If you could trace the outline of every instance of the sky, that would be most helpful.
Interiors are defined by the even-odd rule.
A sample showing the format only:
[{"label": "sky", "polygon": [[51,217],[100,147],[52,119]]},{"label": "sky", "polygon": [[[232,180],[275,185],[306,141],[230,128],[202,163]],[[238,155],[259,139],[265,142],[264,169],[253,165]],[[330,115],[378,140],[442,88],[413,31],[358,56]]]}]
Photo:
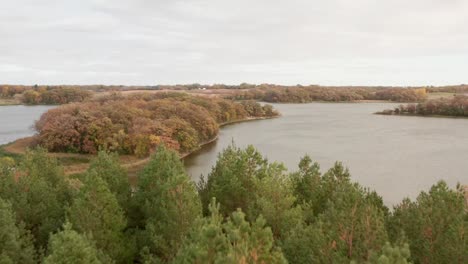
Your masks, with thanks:
[{"label": "sky", "polygon": [[18,84],[106,84],[141,85],[202,83],[207,84],[272,83],[288,85],[302,84],[341,85],[444,85],[468,83],[468,0],[284,0],[187,0],[0,0],[0,83]]}]

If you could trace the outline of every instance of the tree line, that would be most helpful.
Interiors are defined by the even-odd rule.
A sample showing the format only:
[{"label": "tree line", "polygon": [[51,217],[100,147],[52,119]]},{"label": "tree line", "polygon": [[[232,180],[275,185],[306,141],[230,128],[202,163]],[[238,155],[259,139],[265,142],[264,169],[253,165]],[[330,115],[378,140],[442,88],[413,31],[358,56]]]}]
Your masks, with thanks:
[{"label": "tree line", "polygon": [[306,103],[318,101],[333,102],[344,102],[366,100],[382,100],[400,102],[415,102],[424,101],[427,97],[427,93],[425,88],[410,89],[408,88],[386,88],[364,87],[324,87],[320,86],[288,87],[278,87],[261,87],[233,93],[230,98],[241,100],[249,99],[275,103]]},{"label": "tree line", "polygon": [[93,93],[87,90],[76,88],[61,87],[57,88],[44,88],[42,87],[37,89],[30,89],[23,92],[21,99],[22,103],[29,105],[58,105],[65,104],[73,102],[83,102],[93,97]]},{"label": "tree line", "polygon": [[17,98],[22,103],[28,105],[58,105],[73,102],[81,102],[90,99],[93,94],[91,91],[77,87],[59,86],[22,86],[0,85],[0,98],[5,98],[10,99]]},{"label": "tree line", "polygon": [[50,110],[41,116],[35,126],[38,133],[36,137],[38,144],[53,152],[96,153],[101,149],[145,157],[157,146],[163,143],[170,148],[182,153],[190,152],[197,148],[203,143],[213,139],[217,136],[219,125],[224,123],[251,118],[273,117],[279,114],[269,105],[262,105],[253,101],[234,102],[230,100],[215,98],[203,98],[181,93],[158,93],[156,94],[136,94],[125,97],[118,94],[102,97],[87,102],[64,105]]},{"label": "tree line", "polygon": [[459,95],[449,99],[445,98],[430,100],[416,104],[401,105],[393,109],[383,110],[385,111],[378,112],[378,114],[391,115],[410,115],[433,116],[443,116],[464,117],[468,117],[468,96]]},{"label": "tree line", "polygon": [[[93,92],[125,91],[138,90],[170,90],[179,91],[202,90],[206,89],[215,92],[222,90],[219,96],[224,97],[240,99],[250,99],[281,103],[304,103],[316,101],[326,101],[333,102],[367,100],[386,100],[398,102],[418,102],[426,99],[426,93],[448,92],[453,93],[468,93],[468,85],[407,87],[379,86],[330,86],[308,85],[296,85],[290,86],[270,84],[254,84],[242,83],[238,85],[214,84],[195,84],[157,85],[146,86],[102,85],[36,85],[32,86],[16,85],[0,85],[0,97],[5,98],[12,98],[16,96],[20,97],[23,103],[28,104],[62,104],[72,102],[80,102],[89,97],[88,93]],[[60,92],[60,90],[65,90],[65,92]]]},{"label": "tree line", "polygon": [[143,170],[139,173],[137,186],[130,188],[126,170],[120,166],[117,155],[100,151],[85,174],[65,176],[61,165],[43,149],[30,150],[18,163],[3,157],[0,164],[0,263],[258,263],[466,263],[468,259],[468,247],[466,233],[468,223],[467,206],[461,188],[452,190],[443,182],[438,182],[427,192],[421,192],[415,201],[405,199],[391,210],[386,207],[378,194],[351,181],[350,172],[339,162],[322,174],[319,165],[306,156],[301,159],[296,172],[288,173],[282,164],[268,161],[264,156],[251,146],[244,149],[231,145],[220,154],[208,177],[196,185],[190,180],[177,153],[163,146],[159,147]]}]

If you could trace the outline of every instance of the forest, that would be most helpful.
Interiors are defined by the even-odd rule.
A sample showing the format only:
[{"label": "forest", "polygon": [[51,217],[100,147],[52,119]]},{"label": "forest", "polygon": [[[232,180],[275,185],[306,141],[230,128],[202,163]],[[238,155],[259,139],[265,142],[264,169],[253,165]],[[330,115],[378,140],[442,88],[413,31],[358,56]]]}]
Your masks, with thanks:
[{"label": "forest", "polygon": [[412,104],[402,105],[393,109],[389,109],[378,113],[378,114],[391,115],[408,115],[431,116],[441,116],[464,117],[468,117],[468,96],[459,95],[449,99],[443,99],[430,100],[416,104]]},{"label": "forest", "polygon": [[308,155],[301,158],[295,171],[289,173],[281,163],[270,162],[252,146],[242,149],[233,144],[220,154],[216,163],[207,177],[196,185],[189,178],[177,153],[163,145],[159,146],[144,169],[139,173],[137,185],[132,188],[128,182],[127,171],[120,165],[117,154],[100,151],[86,172],[78,175],[64,176],[63,168],[56,159],[40,148],[28,151],[21,159],[0,158],[0,263],[245,263],[468,263],[468,246],[466,234],[468,223],[467,205],[461,188],[451,189],[443,181],[436,183],[427,191],[422,191],[415,200],[405,199],[392,209],[387,208],[378,194],[352,181],[349,170],[339,162],[324,172]]},{"label": "forest", "polygon": [[100,150],[104,150],[145,157],[160,144],[164,144],[182,154],[191,152],[205,142],[212,140],[217,136],[220,125],[241,120],[275,117],[279,114],[269,105],[262,105],[253,101],[234,102],[230,100],[193,96],[183,93],[170,92],[153,94],[138,94],[123,96],[117,93],[80,103],[67,104],[51,110],[42,115],[35,125],[37,132],[36,143],[53,152],[67,152],[72,153],[95,154]]}]

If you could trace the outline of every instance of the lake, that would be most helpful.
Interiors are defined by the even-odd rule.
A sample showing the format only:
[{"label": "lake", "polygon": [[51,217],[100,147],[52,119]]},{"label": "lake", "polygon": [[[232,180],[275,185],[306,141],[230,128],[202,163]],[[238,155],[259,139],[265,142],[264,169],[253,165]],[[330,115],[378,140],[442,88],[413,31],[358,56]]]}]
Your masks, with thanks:
[{"label": "lake", "polygon": [[404,197],[415,198],[421,190],[427,190],[433,184],[442,179],[455,188],[457,181],[468,185],[468,119],[373,115],[373,113],[385,109],[392,108],[398,104],[378,103],[312,103],[310,104],[273,104],[282,113],[282,117],[274,119],[247,122],[230,125],[221,129],[218,141],[204,147],[198,152],[185,159],[186,168],[194,180],[198,180],[201,174],[207,175],[215,163],[218,153],[234,141],[236,145],[242,147],[252,144],[272,161],[281,161],[292,171],[296,169],[300,158],[308,153],[313,160],[319,162],[323,172],[332,166],[335,161],[342,161],[350,170],[353,180],[376,191],[383,196],[386,205],[398,204]]},{"label": "lake", "polygon": [[[406,196],[413,198],[422,190],[426,190],[439,180],[444,179],[453,187],[459,182],[468,184],[468,119],[439,118],[373,115],[374,112],[393,107],[397,104],[375,103],[312,103],[310,104],[277,104],[273,105],[283,114],[280,118],[239,123],[223,127],[220,131],[219,140],[204,147],[199,151],[184,160],[188,172],[196,182],[202,174],[207,175],[215,163],[218,153],[234,141],[236,145],[243,147],[252,144],[272,161],[281,161],[292,171],[296,169],[300,158],[307,153],[321,165],[323,173],[337,161],[342,161],[350,170],[353,180],[376,191],[383,196],[387,205],[397,204]],[[31,127],[41,114],[54,106],[0,106],[0,145],[35,133]]]},{"label": "lake", "polygon": [[0,145],[8,143],[20,138],[31,136],[35,133],[33,127],[35,121],[40,118],[43,113],[56,106],[34,106],[14,105],[12,106],[0,106]]}]

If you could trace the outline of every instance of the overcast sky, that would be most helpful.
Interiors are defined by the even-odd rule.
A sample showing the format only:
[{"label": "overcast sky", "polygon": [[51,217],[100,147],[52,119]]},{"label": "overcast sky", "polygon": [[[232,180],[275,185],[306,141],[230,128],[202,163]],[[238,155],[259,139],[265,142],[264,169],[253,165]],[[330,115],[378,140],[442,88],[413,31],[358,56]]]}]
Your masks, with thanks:
[{"label": "overcast sky", "polygon": [[345,85],[435,85],[468,83],[468,0],[284,0],[192,0],[188,1],[164,0],[0,0],[0,83],[33,84],[134,84],[142,85],[188,83],[220,83],[237,84],[242,82],[255,83]]}]

